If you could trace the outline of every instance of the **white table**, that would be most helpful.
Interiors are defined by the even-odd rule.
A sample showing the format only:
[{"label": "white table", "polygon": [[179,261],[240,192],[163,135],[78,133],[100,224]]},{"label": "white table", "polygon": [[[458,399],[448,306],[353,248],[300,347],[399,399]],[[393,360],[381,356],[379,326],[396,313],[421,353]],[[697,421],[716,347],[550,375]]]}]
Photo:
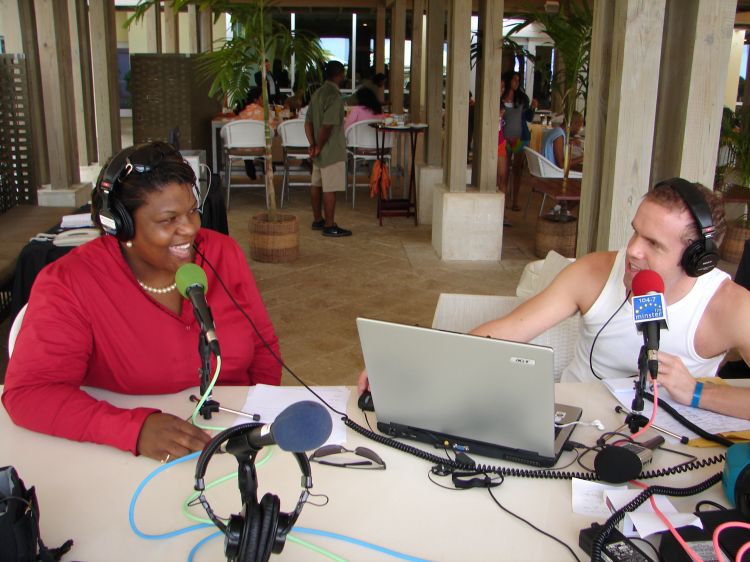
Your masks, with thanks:
[{"label": "white table", "polygon": [[[365,445],[377,451],[389,466],[386,471],[341,469],[313,464],[314,493],[325,494],[331,499],[325,507],[306,505],[298,522],[299,526],[337,532],[415,556],[436,560],[571,560],[566,550],[501,511],[481,488],[462,492],[441,489],[427,481],[429,463],[366,439],[348,430],[349,446]],[[42,538],[48,546],[58,546],[71,537],[76,543],[65,560],[186,560],[191,547],[216,529],[206,529],[168,540],[150,541],[134,536],[128,525],[128,506],[137,484],[160,464],[148,458],[138,457],[105,446],[73,442],[16,428],[3,409],[0,415],[0,466],[14,465],[27,486],[35,485],[40,503]],[[499,500],[508,508],[565,541],[584,559],[585,555],[578,548],[578,531],[592,522],[571,512],[571,486],[569,481],[507,478],[505,484],[494,490]],[[180,512],[181,501],[193,490],[194,460],[168,469],[147,486],[138,504],[135,519],[141,530],[150,533],[165,532],[192,524]],[[294,457],[275,448],[270,462],[258,469],[259,493],[270,491],[280,496],[283,511],[292,511],[300,491],[300,475]],[[600,384],[560,384],[556,388],[557,400],[583,406],[583,420],[601,419],[609,430],[621,423],[610,396]],[[91,393],[120,406],[154,406],[186,418],[193,408],[187,397],[194,390],[168,396],[124,396],[93,389]],[[299,534],[299,538],[328,549],[348,560],[396,560],[385,555],[331,539]],[[220,517],[238,512],[241,506],[235,479],[208,492],[209,500]],[[722,468],[717,466],[658,480],[667,485],[684,486],[704,480]],[[241,409],[247,389],[238,387],[217,387],[215,397],[228,407]],[[209,466],[206,482],[237,469],[234,457],[219,454]],[[325,560],[320,556],[288,541],[278,560]],[[223,540],[215,539],[202,548],[195,560],[223,560]],[[589,427],[578,427],[572,439],[592,444],[599,433]],[[691,511],[698,497],[671,499],[680,510]],[[701,496],[727,504],[719,485]],[[355,421],[363,421],[353,391],[348,410]],[[657,451],[654,463],[675,463],[675,455]],[[212,421],[227,426],[235,417],[221,413]],[[712,456],[721,449],[692,450],[701,457]],[[499,464],[493,460],[477,457],[478,463]],[[204,517],[201,507],[194,512]]]}]

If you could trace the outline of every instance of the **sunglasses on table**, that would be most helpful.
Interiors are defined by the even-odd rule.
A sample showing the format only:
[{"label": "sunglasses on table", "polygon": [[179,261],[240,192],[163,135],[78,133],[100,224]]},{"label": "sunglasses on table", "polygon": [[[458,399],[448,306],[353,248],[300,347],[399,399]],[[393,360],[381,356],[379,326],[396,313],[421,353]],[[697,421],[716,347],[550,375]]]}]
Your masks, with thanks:
[{"label": "sunglasses on table", "polygon": [[[326,445],[317,449],[309,456],[309,460],[321,464],[345,468],[366,469],[385,469],[386,465],[379,455],[370,449],[365,447],[357,447],[353,450],[348,449],[340,445],[332,444],[334,445]],[[349,453],[361,458],[364,460],[351,460],[351,458],[334,456],[345,453]]]}]

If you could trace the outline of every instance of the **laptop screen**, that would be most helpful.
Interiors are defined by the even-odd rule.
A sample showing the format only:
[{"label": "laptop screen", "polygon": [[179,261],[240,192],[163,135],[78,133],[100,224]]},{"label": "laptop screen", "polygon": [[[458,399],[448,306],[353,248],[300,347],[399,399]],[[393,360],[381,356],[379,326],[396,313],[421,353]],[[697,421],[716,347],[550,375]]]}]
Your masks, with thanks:
[{"label": "laptop screen", "polygon": [[553,349],[546,347],[358,318],[357,324],[378,422],[408,426],[510,448],[528,451],[546,457],[555,457]]}]

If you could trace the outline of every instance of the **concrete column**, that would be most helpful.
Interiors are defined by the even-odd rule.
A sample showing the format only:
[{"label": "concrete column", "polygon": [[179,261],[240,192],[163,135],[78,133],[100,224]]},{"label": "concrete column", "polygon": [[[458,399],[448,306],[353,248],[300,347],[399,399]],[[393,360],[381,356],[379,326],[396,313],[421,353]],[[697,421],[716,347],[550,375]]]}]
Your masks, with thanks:
[{"label": "concrete column", "polygon": [[69,0],[68,5],[70,24],[70,33],[72,40],[72,66],[77,142],[80,165],[88,165],[98,161],[97,148],[91,60],[91,50],[89,28],[88,4],[86,0]]},{"label": "concrete column", "polygon": [[423,63],[423,17],[426,4],[426,0],[413,0],[412,21],[410,85],[409,89],[410,93],[410,118],[412,122],[422,122],[422,85]]},{"label": "concrete column", "polygon": [[158,3],[144,13],[143,23],[146,28],[146,52],[153,53],[162,53],[161,15],[161,6],[159,1]]},{"label": "concrete column", "polygon": [[376,9],[376,29],[375,52],[375,69],[376,73],[383,73],[385,66],[385,35],[386,11],[385,0],[379,0]]},{"label": "concrete column", "polygon": [[91,39],[97,131],[99,145],[99,160],[102,164],[121,149],[121,132],[119,110],[119,94],[117,77],[115,13],[113,0],[89,0]]},{"label": "concrete column", "polygon": [[477,128],[473,156],[476,172],[471,183],[482,191],[493,192],[497,191],[496,179],[497,169],[497,151],[490,148],[497,145],[499,122],[500,84],[502,57],[502,19],[504,7],[504,0],[480,0],[480,23],[482,47],[482,58],[479,62],[476,103],[475,107]]},{"label": "concrete column", "polygon": [[404,68],[405,31],[406,21],[406,0],[396,0],[392,6],[391,27],[390,59],[389,68],[389,83],[391,112],[398,114],[403,113]]},{"label": "concrete column", "polygon": [[664,38],[659,77],[659,89],[651,184],[676,175],[713,187],[722,112],[736,5],[733,0],[668,0],[666,7]]},{"label": "concrete column", "polygon": [[38,44],[44,107],[47,135],[46,139],[50,166],[50,184],[39,190],[38,199],[40,206],[57,206],[69,204],[82,204],[87,198],[88,194],[82,195],[86,188],[78,183],[80,179],[73,98],[71,48],[67,2],[61,2],[53,0],[35,0],[34,6],[37,17]]},{"label": "concrete column", "polygon": [[179,22],[178,15],[174,9],[174,4],[173,0],[166,0],[164,4],[164,43],[163,48],[165,53],[179,53]]},{"label": "concrete column", "polygon": [[448,82],[446,92],[447,107],[445,116],[446,128],[446,154],[444,172],[444,183],[451,192],[466,192],[467,143],[468,139],[469,65],[471,6],[471,0],[454,0],[449,7],[448,52]]},{"label": "concrete column", "polygon": [[206,52],[212,50],[213,42],[213,16],[211,8],[204,8],[199,13],[199,48],[200,52]]}]

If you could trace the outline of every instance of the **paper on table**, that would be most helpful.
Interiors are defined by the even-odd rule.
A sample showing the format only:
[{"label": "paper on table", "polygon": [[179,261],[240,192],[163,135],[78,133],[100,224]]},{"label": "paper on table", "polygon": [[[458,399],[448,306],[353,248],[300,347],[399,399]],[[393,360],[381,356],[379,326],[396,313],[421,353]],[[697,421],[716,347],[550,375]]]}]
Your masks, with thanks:
[{"label": "paper on table", "polygon": [[572,480],[572,512],[594,518],[607,517],[612,513],[605,503],[605,493],[610,490],[627,489],[626,485],[611,485],[574,478]]},{"label": "paper on table", "polygon": [[[299,401],[310,400],[317,402],[317,398],[304,387],[274,386],[259,384],[249,389],[243,412],[260,414],[262,423],[270,423],[277,417],[280,412],[290,405]],[[315,392],[339,411],[346,412],[350,392],[348,388],[341,386],[332,386],[328,387],[314,387]],[[346,428],[339,415],[332,415],[333,428],[330,436],[325,444],[344,444],[346,440]],[[232,426],[247,423],[247,419],[239,415]]]},{"label": "paper on table", "polygon": [[[732,431],[750,430],[750,421],[737,418],[679,404],[672,399],[664,388],[659,387],[659,401],[666,401],[682,415],[697,425],[711,433],[722,433]],[[606,387],[620,403],[630,409],[634,395],[634,379],[627,379],[607,379],[603,381]],[[657,411],[655,425],[692,439],[698,436],[694,433],[689,431],[663,411]],[[650,418],[653,408],[652,402],[645,401],[643,415]],[[672,437],[665,437],[672,442],[677,442]]]},{"label": "paper on table", "polygon": [[78,214],[66,215],[62,217],[61,228],[67,229],[68,228],[81,228],[94,226],[91,217],[91,213],[82,213]]},{"label": "paper on table", "polygon": [[[666,531],[667,527],[653,510],[650,500],[647,500],[634,511],[626,514],[622,524],[622,534],[628,537],[636,537],[645,538],[655,533]],[[666,496],[656,495],[654,497],[657,506],[675,528],[688,525],[695,526],[702,529],[702,522],[697,516],[691,513],[679,513]],[[638,489],[627,489],[625,490],[614,490],[606,492],[606,502],[611,506],[612,512],[626,505],[644,490]]]}]

